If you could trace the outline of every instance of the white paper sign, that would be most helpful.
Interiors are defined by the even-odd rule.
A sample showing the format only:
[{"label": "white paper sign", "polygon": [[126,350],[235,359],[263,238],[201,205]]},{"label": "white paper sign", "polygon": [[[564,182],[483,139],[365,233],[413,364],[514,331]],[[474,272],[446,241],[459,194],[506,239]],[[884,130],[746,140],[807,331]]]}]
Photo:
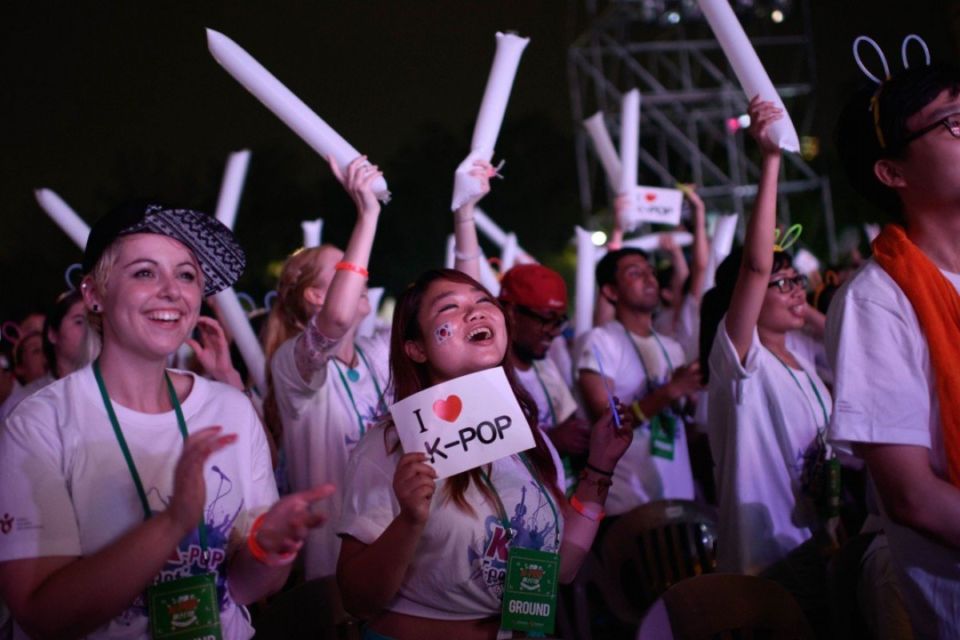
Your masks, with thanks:
[{"label": "white paper sign", "polygon": [[636,206],[634,210],[628,214],[625,224],[628,230],[634,229],[642,222],[646,222],[676,226],[680,222],[683,194],[681,190],[644,186],[636,187],[634,201]]},{"label": "white paper sign", "polygon": [[389,407],[405,453],[424,452],[441,479],[534,447],[535,443],[531,430],[501,366],[460,377],[424,390]]}]

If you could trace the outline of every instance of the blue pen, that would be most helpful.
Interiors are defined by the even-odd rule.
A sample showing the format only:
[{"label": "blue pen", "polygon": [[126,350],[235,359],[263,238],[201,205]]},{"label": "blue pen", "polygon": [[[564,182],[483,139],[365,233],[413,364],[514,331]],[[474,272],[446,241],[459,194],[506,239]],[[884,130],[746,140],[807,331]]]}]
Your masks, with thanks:
[{"label": "blue pen", "polygon": [[607,394],[608,401],[616,427],[619,429],[622,427],[620,418],[613,395],[611,393],[607,385],[606,379],[601,359],[595,345],[591,345],[592,350],[600,370],[600,374],[603,380],[605,390]]}]

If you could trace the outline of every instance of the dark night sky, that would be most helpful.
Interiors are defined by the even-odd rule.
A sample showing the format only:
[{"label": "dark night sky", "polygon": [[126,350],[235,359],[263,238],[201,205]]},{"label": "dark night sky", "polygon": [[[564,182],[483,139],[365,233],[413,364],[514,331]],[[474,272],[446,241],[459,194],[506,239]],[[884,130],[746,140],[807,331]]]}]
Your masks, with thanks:
[{"label": "dark night sky", "polygon": [[[227,153],[244,147],[253,149],[249,182],[255,185],[259,166],[271,166],[269,189],[286,194],[314,181],[330,191],[329,173],[312,151],[220,68],[206,51],[204,26],[225,33],[250,52],[359,149],[381,164],[404,149],[417,149],[417,136],[428,130],[447,132],[465,152],[494,49],[493,32],[511,29],[532,38],[520,66],[505,124],[539,118],[568,138],[571,130],[565,58],[566,48],[582,27],[573,15],[574,0],[380,0],[277,2],[107,2],[5,2],[0,9],[0,140],[0,266],[3,270],[0,319],[8,318],[21,303],[49,301],[61,287],[60,273],[81,254],[36,205],[31,190],[43,186],[54,189],[89,222],[124,197],[153,194],[212,210]],[[940,58],[953,57],[948,0],[886,1],[814,0],[813,9],[818,69],[817,133],[826,137],[839,104],[829,99],[857,76],[848,45],[862,31],[876,35],[891,57],[898,57],[900,37],[912,31],[924,35]],[[282,232],[269,223],[274,214],[260,197],[256,218],[242,203],[237,228],[242,241],[269,239],[284,251],[294,248],[300,232],[288,220],[325,215],[324,199],[304,196],[294,200],[303,209],[287,213]],[[350,219],[329,226],[328,240],[344,243]],[[443,185],[448,199],[454,165],[429,179]],[[572,180],[572,147],[563,161],[562,178]],[[445,229],[449,222],[442,207],[435,212]],[[537,158],[512,158],[509,163],[537,162]],[[408,265],[414,273],[432,262]],[[418,158],[400,158],[413,166]]]}]

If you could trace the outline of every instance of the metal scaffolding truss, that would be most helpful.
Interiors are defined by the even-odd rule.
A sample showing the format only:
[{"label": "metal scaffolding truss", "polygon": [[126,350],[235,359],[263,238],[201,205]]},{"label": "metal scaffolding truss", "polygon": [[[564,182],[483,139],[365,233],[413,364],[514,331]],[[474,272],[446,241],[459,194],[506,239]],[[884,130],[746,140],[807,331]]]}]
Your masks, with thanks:
[{"label": "metal scaffolding truss", "polygon": [[[731,130],[727,123],[746,112],[746,99],[717,41],[703,20],[684,20],[677,24],[651,23],[648,3],[641,0],[611,0],[598,9],[595,1],[587,0],[588,27],[568,49],[568,67],[581,204],[586,216],[594,210],[594,194],[605,189],[606,182],[581,121],[600,110],[615,141],[618,136],[621,93],[636,87],[642,93],[640,158],[640,183],[672,185],[679,181],[693,181],[710,209],[745,213],[756,192],[760,167],[745,149],[744,135]],[[792,14],[780,24],[756,18],[743,21],[753,44],[772,77],[801,135],[811,127],[814,103],[814,62],[806,1],[795,0]],[[797,154],[785,153],[779,189],[779,218],[789,223],[792,203],[804,202],[822,209],[822,226],[831,260],[836,258],[835,231],[829,180],[818,174]]]}]

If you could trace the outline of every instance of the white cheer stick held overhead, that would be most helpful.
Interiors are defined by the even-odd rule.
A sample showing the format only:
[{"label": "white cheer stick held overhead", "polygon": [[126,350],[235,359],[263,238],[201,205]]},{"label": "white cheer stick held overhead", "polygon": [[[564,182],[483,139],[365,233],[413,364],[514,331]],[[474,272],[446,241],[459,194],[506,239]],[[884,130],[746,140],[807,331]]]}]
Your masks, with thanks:
[{"label": "white cheer stick held overhead", "polygon": [[711,27],[748,99],[759,95],[762,100],[773,102],[777,107],[783,110],[784,117],[773,123],[770,128],[771,137],[782,149],[792,152],[799,152],[799,139],[793,123],[781,99],[732,8],[729,0],[698,0],[700,8]]},{"label": "white cheer stick held overhead", "polygon": [[234,229],[236,217],[248,167],[251,152],[247,149],[229,154],[215,212],[215,218],[230,229]]},{"label": "white cheer stick held overhead", "polygon": [[[349,164],[361,154],[255,59],[226,35],[207,28],[208,48],[217,62],[232,76],[319,154],[325,158],[332,155],[344,175]],[[373,181],[373,190],[381,201],[388,202],[390,195],[386,182],[382,176]]]},{"label": "white cheer stick held overhead", "polygon": [[623,94],[621,105],[620,157],[621,168],[618,191],[620,196],[629,199],[626,208],[625,221],[629,221],[626,230],[630,230],[635,226],[637,203],[637,196],[636,192],[638,163],[640,103],[640,92],[635,89]]},{"label": "white cheer stick held overhead", "polygon": [[83,252],[85,248],[90,232],[90,227],[60,196],[50,189],[42,188],[34,191],[36,200],[40,206],[48,215],[71,239]]},{"label": "white cheer stick held overhead", "polygon": [[597,113],[582,122],[589,136],[603,167],[611,188],[617,190],[620,185],[621,162],[606,125],[602,111]]},{"label": "white cheer stick held overhead", "polygon": [[474,129],[470,153],[457,169],[455,173],[454,191],[451,208],[454,212],[470,199],[482,193],[480,180],[468,174],[473,168],[473,162],[479,159],[488,161],[492,159],[497,138],[500,130],[520,59],[530,39],[511,34],[505,34],[498,32],[496,36],[497,46],[496,52]]},{"label": "white cheer stick held overhead", "polygon": [[605,250],[598,248],[594,245],[591,232],[578,226],[575,229],[576,235],[577,257],[574,325],[575,335],[579,336],[591,329],[593,324],[593,317],[596,293],[595,272],[596,263],[600,255],[604,254]]},{"label": "white cheer stick held overhead", "polygon": [[311,248],[320,246],[321,240],[322,229],[324,221],[322,217],[314,220],[306,220],[301,222],[301,226],[303,235],[303,248]]}]

